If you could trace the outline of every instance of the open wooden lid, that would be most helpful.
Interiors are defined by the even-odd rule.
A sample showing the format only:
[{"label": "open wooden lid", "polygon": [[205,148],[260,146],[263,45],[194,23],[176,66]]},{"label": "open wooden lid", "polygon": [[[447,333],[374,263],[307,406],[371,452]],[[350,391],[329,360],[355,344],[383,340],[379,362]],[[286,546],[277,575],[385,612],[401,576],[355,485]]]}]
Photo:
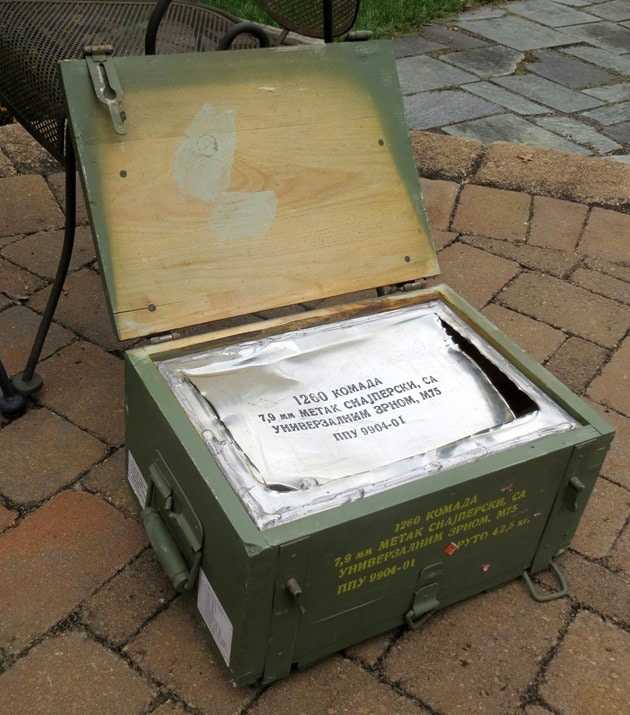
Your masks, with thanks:
[{"label": "open wooden lid", "polygon": [[423,210],[415,164],[412,157],[394,61],[388,41],[323,46],[110,59],[124,93],[126,135],[117,134],[106,106],[97,99],[85,60],[61,62],[62,80],[91,223],[115,326],[121,340],[436,274],[438,269]]}]

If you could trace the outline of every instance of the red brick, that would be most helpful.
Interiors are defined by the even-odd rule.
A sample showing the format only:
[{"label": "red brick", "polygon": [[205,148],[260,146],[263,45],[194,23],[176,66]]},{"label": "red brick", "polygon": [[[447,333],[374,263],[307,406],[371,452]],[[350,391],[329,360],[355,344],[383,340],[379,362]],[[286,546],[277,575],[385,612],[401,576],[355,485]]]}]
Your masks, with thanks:
[{"label": "red brick", "polygon": [[127,514],[138,516],[140,509],[140,505],[127,480],[125,451],[122,447],[106,460],[93,468],[81,481],[82,485],[89,491],[97,494]]},{"label": "red brick", "polygon": [[281,713],[300,713],[300,715],[320,715],[339,713],[381,715],[428,715],[427,711],[412,699],[403,697],[386,685],[379,682],[376,676],[368,673],[358,665],[339,657],[333,657],[302,672],[294,673],[290,679],[275,684],[268,688],[248,712],[252,715],[277,715]]},{"label": "red brick", "polygon": [[19,301],[27,299],[30,294],[44,285],[42,279],[18,267],[3,259],[0,259],[0,290],[14,301]]},{"label": "red brick", "polygon": [[[13,242],[2,250],[2,255],[18,265],[48,280],[52,280],[55,276],[63,242],[63,231],[52,231],[33,234]],[[94,253],[92,241],[89,229],[84,227],[77,229],[70,267],[72,272],[94,259]]]},{"label": "red brick", "polygon": [[8,527],[12,525],[15,521],[18,515],[16,511],[6,508],[0,503],[0,532],[4,531]]},{"label": "red brick", "polygon": [[448,230],[456,199],[460,189],[459,183],[427,179],[421,179],[421,188],[430,225],[432,229]]},{"label": "red brick", "polygon": [[573,549],[590,558],[602,558],[607,556],[625,524],[630,509],[630,493],[624,489],[602,478],[599,478],[584,511],[579,525],[571,544]]},{"label": "red brick", "polygon": [[62,168],[58,161],[31,136],[23,127],[17,124],[4,126],[1,136],[3,151],[11,160],[21,174],[46,174],[52,172],[59,172]]},{"label": "red brick", "polygon": [[[15,305],[0,313],[0,334],[8,338],[2,346],[2,359],[8,374],[12,375],[24,369],[42,317],[23,305]],[[44,343],[40,359],[44,359],[61,348],[69,344],[75,338],[70,332],[53,322]]]},{"label": "red brick", "polygon": [[592,343],[577,337],[570,337],[547,362],[546,366],[552,373],[572,390],[576,392],[581,392],[597,373],[609,356],[608,351]]},{"label": "red brick", "polygon": [[156,690],[139,676],[118,656],[80,633],[72,632],[48,639],[34,648],[0,677],[0,699],[5,713],[32,713],[92,715],[141,715],[155,696]]},{"label": "red brick", "polygon": [[455,241],[458,235],[458,234],[452,232],[437,230],[433,230],[431,233],[432,241],[436,251],[440,251]]},{"label": "red brick", "polygon": [[518,712],[521,699],[540,668],[540,661],[553,645],[570,609],[567,600],[559,600],[548,603],[542,608],[531,597],[522,583],[514,583],[499,590],[490,592],[458,604],[438,613],[418,631],[406,631],[387,655],[382,666],[387,679],[396,682],[403,691],[420,699],[434,711],[457,715],[468,715],[473,712],[508,713]]},{"label": "red brick", "polygon": [[[47,181],[65,215],[65,206],[66,202],[65,191],[65,172],[51,174],[47,177]],[[88,219],[80,180],[77,175],[76,200],[76,221],[77,225],[84,225],[88,223]]]},{"label": "red brick", "polygon": [[121,444],[124,437],[124,420],[123,365],[121,360],[86,342],[79,342],[71,345],[49,358],[40,365],[39,372],[44,381],[44,387],[39,396],[44,405],[58,412],[82,428],[91,431],[99,437],[113,444]]},{"label": "red brick", "polygon": [[0,535],[0,602],[2,606],[2,618],[0,622],[0,646],[12,652],[18,652],[70,613],[88,596],[146,546],[146,538],[141,527],[135,520],[128,518],[98,498],[82,492],[67,491],[59,494],[26,518],[17,527]]},{"label": "red brick", "polygon": [[612,301],[550,276],[531,273],[523,273],[498,296],[498,302],[507,307],[515,310],[608,348],[613,348],[626,332],[628,323],[627,309]]},{"label": "red brick", "polygon": [[209,637],[200,619],[193,610],[193,605],[180,597],[166,610],[149,623],[124,650],[143,671],[149,673],[165,685],[169,691],[177,693],[191,708],[197,708],[205,713],[237,713],[251,700],[257,689],[250,687],[234,688],[230,683],[223,668],[218,664],[208,642]]},{"label": "red brick", "polygon": [[[79,477],[82,473],[106,454],[105,445],[60,417],[44,409],[30,411],[0,432],[0,492],[17,504],[36,502],[50,496]],[[23,449],[27,443],[29,448]]]},{"label": "red brick", "polygon": [[541,196],[533,196],[533,212],[528,243],[538,246],[571,253],[575,250],[577,243],[582,231],[588,210],[587,206],[567,201]]},{"label": "red brick", "polygon": [[604,274],[584,268],[579,268],[572,274],[571,279],[573,283],[593,292],[598,293],[614,300],[625,303],[630,303],[630,285],[626,282]]},{"label": "red brick", "polygon": [[[96,272],[87,267],[69,275],[66,280],[64,291],[60,297],[59,303],[55,315],[55,320],[85,339],[95,343],[106,349],[123,349],[131,344],[121,342],[114,333],[109,310],[106,305],[101,278]],[[49,288],[41,291],[29,301],[29,305],[39,312],[43,311],[50,292]]]},{"label": "red brick", "polygon": [[10,236],[62,228],[64,224],[63,215],[47,185],[41,176],[29,175],[23,176],[19,175],[0,179],[0,235]]},{"label": "red brick", "polygon": [[541,363],[558,348],[566,339],[564,333],[536,320],[494,304],[490,304],[483,309],[483,314],[528,353]]},{"label": "red brick", "polygon": [[[623,571],[626,576],[630,576],[630,525],[627,525],[622,532],[614,547],[610,560],[611,566],[616,569]],[[624,592],[627,602],[627,577],[624,581],[624,585],[626,589]],[[628,610],[626,606],[626,615]]]},{"label": "red brick", "polygon": [[594,400],[613,408],[626,416],[630,418],[630,338],[627,338],[608,364],[604,368],[601,375],[593,381],[588,390],[588,395]]},{"label": "red brick", "polygon": [[590,612],[584,610],[576,616],[547,670],[540,692],[545,700],[557,711],[574,715],[622,715],[626,713],[630,697],[630,634]]},{"label": "red brick", "polygon": [[349,657],[353,659],[358,659],[369,666],[374,667],[385,653],[391,644],[395,636],[395,631],[390,631],[348,648],[346,652]]},{"label": "red brick", "polygon": [[453,230],[469,235],[475,235],[517,242],[525,242],[528,227],[531,199],[528,195],[504,190],[469,184],[465,186],[461,194],[452,225]]},{"label": "red brick", "polygon": [[630,215],[606,209],[594,208],[589,217],[581,240],[578,247],[579,252],[611,262],[624,264],[628,262],[630,239]]},{"label": "red brick", "polygon": [[81,619],[102,639],[117,646],[124,644],[140,627],[160,610],[175,594],[168,579],[152,551],[148,549],[133,562],[127,566],[84,604],[81,611]]},{"label": "red brick", "polygon": [[458,292],[475,307],[480,308],[490,301],[520,270],[517,264],[464,244],[456,243],[449,246],[441,252],[440,259],[441,275],[430,280],[430,285],[445,283]]}]

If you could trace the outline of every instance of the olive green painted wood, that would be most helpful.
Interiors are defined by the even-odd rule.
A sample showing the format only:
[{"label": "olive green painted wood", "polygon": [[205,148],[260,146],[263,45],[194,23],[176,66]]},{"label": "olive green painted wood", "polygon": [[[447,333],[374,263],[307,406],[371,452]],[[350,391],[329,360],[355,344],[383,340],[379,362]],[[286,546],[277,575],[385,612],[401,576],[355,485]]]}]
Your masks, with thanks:
[{"label": "olive green painted wood", "polygon": [[[163,345],[137,348],[126,353],[128,409],[128,448],[144,474],[150,469],[158,445],[172,473],[177,473],[191,503],[197,505],[205,532],[202,568],[233,626],[229,672],[234,683],[270,682],[287,674],[293,665],[305,666],[339,649],[403,624],[420,586],[421,572],[433,563],[444,565],[437,579],[440,608],[547,566],[553,556],[566,547],[576,527],[613,432],[609,426],[459,297],[442,287],[397,297],[391,297],[219,331]],[[259,532],[156,367],[159,362],[180,353],[200,350],[217,341],[224,343],[291,329],[310,321],[325,322],[370,311],[387,310],[440,296],[511,362],[528,373],[554,400],[569,407],[583,425],[569,432],[537,440],[296,521]],[[573,510],[566,488],[575,476],[586,485]],[[297,601],[286,586],[292,578],[303,593]]]},{"label": "olive green painted wood", "polygon": [[85,61],[61,62],[61,75],[91,223],[115,326],[121,339],[162,332],[194,324],[410,280],[438,273],[437,262],[426,224],[391,47],[385,42],[169,56],[117,58],[110,60],[124,92],[126,134],[116,135],[108,111],[96,98]]}]

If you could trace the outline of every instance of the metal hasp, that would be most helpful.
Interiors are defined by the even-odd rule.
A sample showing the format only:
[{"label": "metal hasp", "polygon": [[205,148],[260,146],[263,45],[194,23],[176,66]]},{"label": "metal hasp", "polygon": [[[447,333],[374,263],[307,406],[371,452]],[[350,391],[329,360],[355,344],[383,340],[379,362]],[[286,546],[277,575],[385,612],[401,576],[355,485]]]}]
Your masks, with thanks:
[{"label": "metal hasp", "polygon": [[122,106],[123,98],[123,92],[112,57],[113,49],[112,45],[96,45],[85,47],[83,51],[97,98],[108,107],[114,129],[118,135],[126,134],[126,113]]},{"label": "metal hasp", "polygon": [[416,630],[429,619],[439,607],[440,603],[437,596],[440,588],[440,584],[438,579],[442,576],[443,568],[443,564],[439,562],[423,568],[420,573],[418,587],[414,594],[413,601],[411,607],[405,614],[405,620],[410,629]]}]

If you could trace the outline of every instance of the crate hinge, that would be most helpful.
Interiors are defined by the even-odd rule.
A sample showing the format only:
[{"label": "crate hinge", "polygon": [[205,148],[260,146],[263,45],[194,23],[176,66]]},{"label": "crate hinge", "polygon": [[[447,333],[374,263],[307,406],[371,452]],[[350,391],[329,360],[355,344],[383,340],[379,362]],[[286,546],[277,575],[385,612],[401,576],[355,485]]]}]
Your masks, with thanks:
[{"label": "crate hinge", "polygon": [[126,134],[127,130],[125,123],[127,118],[123,105],[123,90],[117,74],[113,57],[113,47],[109,45],[94,45],[84,47],[83,53],[97,98],[108,108],[114,129],[118,135]]}]

